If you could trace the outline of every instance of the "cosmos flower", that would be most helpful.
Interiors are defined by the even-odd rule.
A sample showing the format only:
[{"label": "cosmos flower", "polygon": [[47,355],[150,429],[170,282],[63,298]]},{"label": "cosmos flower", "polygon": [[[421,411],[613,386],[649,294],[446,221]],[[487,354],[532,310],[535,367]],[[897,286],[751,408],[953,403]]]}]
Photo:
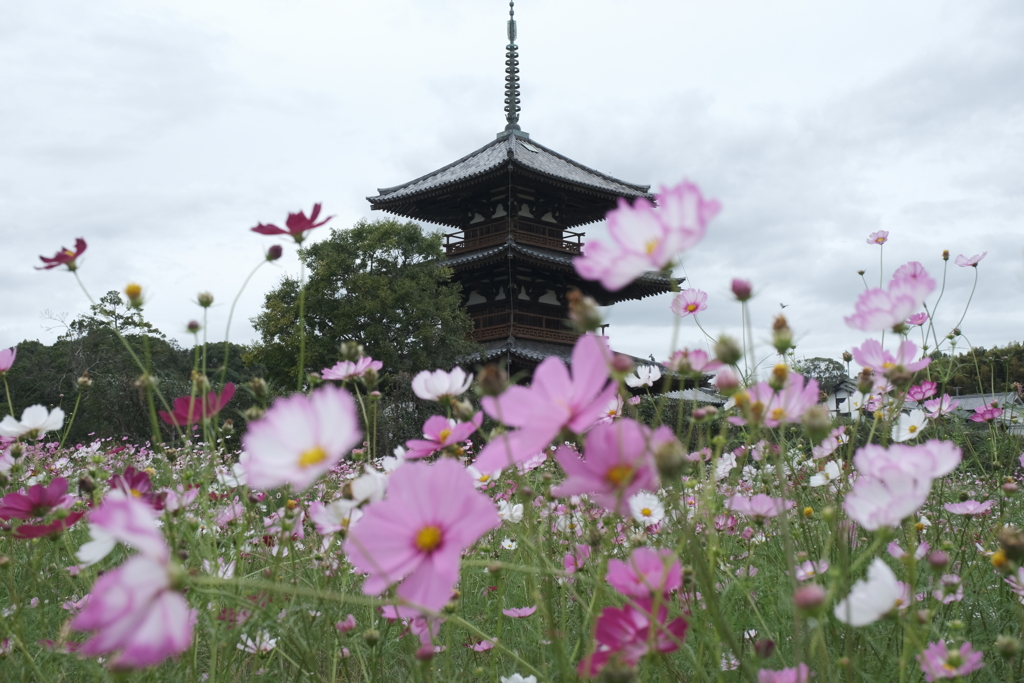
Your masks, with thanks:
[{"label": "cosmos flower", "polygon": [[362,378],[368,370],[380,371],[383,366],[383,362],[374,360],[370,357],[364,356],[355,361],[339,361],[331,368],[326,368],[322,370],[321,377],[326,380],[347,381]]},{"label": "cosmos flower", "polygon": [[934,395],[937,390],[937,383],[929,380],[923,380],[920,385],[914,385],[908,390],[906,396],[907,400],[916,401],[920,402]]},{"label": "cosmos flower", "polygon": [[606,581],[622,595],[638,598],[651,598],[657,594],[667,595],[682,586],[682,567],[679,560],[671,550],[665,549],[656,550],[642,546],[634,549],[627,560],[609,559]]},{"label": "cosmos flower", "polygon": [[662,373],[658,367],[654,365],[641,365],[636,367],[635,374],[627,375],[624,382],[631,388],[650,387],[662,377]]},{"label": "cosmos flower", "polygon": [[267,235],[290,235],[297,243],[301,244],[309,230],[319,227],[327,223],[334,216],[330,216],[319,222],[316,222],[321,210],[321,203],[316,203],[308,219],[303,211],[289,214],[286,220],[286,230],[272,224],[259,224],[250,230],[257,233]]},{"label": "cosmos flower", "polygon": [[889,235],[889,231],[880,230],[870,234],[866,240],[868,244],[875,244],[880,245],[884,244],[887,240]]},{"label": "cosmos flower", "polygon": [[913,360],[917,354],[918,348],[912,341],[906,340],[901,343],[895,355],[883,349],[880,343],[876,340],[871,339],[864,342],[863,346],[853,348],[852,352],[855,360],[863,367],[867,367],[879,374],[885,374],[888,370],[901,368],[909,372],[916,372],[928,366],[931,362],[931,358],[925,357],[917,361]]},{"label": "cosmos flower", "polygon": [[701,290],[690,288],[679,293],[673,300],[670,305],[671,310],[681,317],[685,317],[689,315],[694,315],[707,309],[707,294]]},{"label": "cosmos flower", "polygon": [[762,669],[758,671],[758,683],[810,683],[813,674],[806,664],[800,663],[797,667],[774,670]]},{"label": "cosmos flower", "polygon": [[654,432],[628,417],[613,423],[595,426],[586,436],[582,459],[575,450],[564,445],[559,447],[554,456],[567,475],[565,481],[551,489],[551,494],[557,497],[590,494],[595,503],[622,516],[629,514],[629,498],[640,490],[654,490],[658,488],[658,479],[653,454],[659,445],[673,438],[670,430],[663,426]]},{"label": "cosmos flower", "polygon": [[922,326],[928,319],[928,314],[925,312],[920,312],[912,315],[907,318],[906,324],[914,326]]},{"label": "cosmos flower", "polygon": [[498,513],[501,520],[513,523],[518,523],[522,520],[524,511],[523,504],[519,503],[512,504],[507,501],[502,500],[498,502]]},{"label": "cosmos flower", "polygon": [[953,514],[966,515],[973,515],[986,513],[990,510],[995,501],[990,500],[980,503],[974,500],[969,500],[956,503],[948,503],[944,504],[945,510]]},{"label": "cosmos flower", "polygon": [[[638,607],[628,603],[622,608],[606,607],[598,619],[595,632],[595,651],[580,662],[578,669],[581,676],[590,677],[597,675],[613,656],[618,656],[622,662],[628,665],[636,665],[643,656],[652,650],[663,653],[674,652],[679,648],[678,642],[684,639],[688,624],[681,616],[667,623],[667,610],[663,605],[656,615],[652,614],[650,604],[644,604],[638,601]],[[655,619],[658,625],[651,623]]]},{"label": "cosmos flower", "polygon": [[618,207],[607,214],[607,222],[611,244],[590,240],[584,247],[582,256],[576,258],[574,264],[580,276],[588,280],[599,280],[608,291],[618,291],[645,272],[667,268],[679,254],[695,245],[703,238],[708,224],[721,208],[716,200],[706,200],[696,186],[687,181],[673,188],[663,188],[657,196],[659,210],[646,198],[637,198],[631,206],[623,199],[619,200]]},{"label": "cosmos flower", "polygon": [[50,411],[41,405],[33,405],[24,410],[20,421],[16,420],[13,415],[6,415],[0,423],[0,436],[15,439],[25,437],[39,439],[47,432],[60,429],[63,424],[65,413],[61,408],[57,407]]},{"label": "cosmos flower", "polygon": [[411,460],[426,457],[445,449],[451,449],[461,455],[461,443],[471,436],[481,425],[483,417],[483,412],[477,412],[469,422],[460,422],[438,415],[432,416],[426,420],[423,429],[424,439],[407,440],[405,458]]},{"label": "cosmos flower", "polygon": [[655,494],[645,491],[640,491],[632,496],[629,500],[629,508],[634,520],[645,526],[652,526],[660,523],[665,517],[664,507],[660,498]]},{"label": "cosmos flower", "polygon": [[774,428],[785,422],[800,422],[805,412],[818,403],[819,389],[818,381],[812,378],[806,380],[800,373],[789,373],[782,390],[778,392],[766,382],[760,382],[748,391],[750,405],[761,404],[763,419],[765,426]]},{"label": "cosmos flower", "polygon": [[960,402],[951,398],[948,394],[944,394],[942,397],[930,400],[924,402],[924,407],[928,410],[927,417],[934,419],[949,414],[958,407]]},{"label": "cosmos flower", "polygon": [[167,561],[169,554],[169,549],[155,522],[157,512],[148,504],[117,489],[113,489],[104,497],[102,505],[89,514],[89,528],[91,539],[80,547],[75,554],[81,566],[89,566],[98,562],[109,554],[119,542],[129,545],[143,554],[161,561]]},{"label": "cosmos flower", "polygon": [[866,331],[883,331],[903,323],[913,312],[920,308],[927,297],[935,289],[936,285],[919,262],[911,262],[897,270],[887,289],[873,288],[861,293],[856,304],[854,315],[843,318],[849,327]]},{"label": "cosmos flower", "polygon": [[837,462],[833,461],[829,461],[825,465],[823,469],[815,473],[809,480],[809,486],[814,487],[818,487],[826,485],[837,479],[841,475],[841,470]]},{"label": "cosmos flower", "polygon": [[456,398],[466,392],[472,384],[473,380],[472,375],[468,376],[462,368],[456,367],[450,373],[439,369],[432,372],[424,370],[417,374],[413,379],[411,384],[414,394],[421,399],[444,402]]},{"label": "cosmos flower", "polygon": [[684,349],[675,352],[665,364],[670,370],[684,374],[698,374],[719,369],[723,366],[721,362],[712,358],[705,351],[697,349],[693,350]]},{"label": "cosmos flower", "polygon": [[982,660],[983,656],[982,652],[974,651],[970,642],[965,642],[958,648],[949,648],[942,642],[931,643],[921,654],[917,655],[917,659],[925,676],[925,680],[929,683],[939,679],[959,679],[966,675],[983,667]]},{"label": "cosmos flower", "polygon": [[777,515],[785,510],[792,509],[795,505],[794,501],[786,500],[780,497],[774,498],[770,497],[765,494],[757,494],[751,497],[747,497],[737,494],[725,500],[725,507],[739,513],[750,517],[759,522]]},{"label": "cosmos flower", "polygon": [[796,577],[798,581],[805,581],[823,574],[829,569],[829,563],[827,560],[823,559],[817,562],[813,562],[809,560],[805,561],[796,567]]},{"label": "cosmos flower", "polygon": [[361,438],[354,402],[346,390],[326,384],[309,395],[295,394],[275,401],[263,418],[251,424],[243,439],[243,447],[250,457],[243,464],[250,488],[266,490],[289,484],[299,490],[306,488],[338,462]]},{"label": "cosmos flower", "polygon": [[867,578],[854,584],[849,595],[837,603],[834,609],[835,618],[843,623],[853,626],[863,626],[873,623],[904,604],[904,588],[887,564],[879,558],[875,558],[868,569]]},{"label": "cosmos flower", "polygon": [[536,612],[537,606],[531,606],[530,607],[503,609],[502,611],[504,615],[513,618],[524,618],[530,616]]},{"label": "cosmos flower", "polygon": [[955,260],[956,265],[963,267],[977,267],[980,261],[987,255],[987,251],[980,254],[976,254],[968,258],[961,254]]},{"label": "cosmos flower", "polygon": [[205,398],[188,396],[176,398],[173,403],[173,412],[159,411],[159,415],[164,422],[178,427],[191,425],[216,416],[233,397],[235,390],[235,385],[229,382],[225,384],[220,394],[210,391]]},{"label": "cosmos flower", "polygon": [[1004,410],[993,404],[980,406],[974,409],[974,413],[970,416],[969,420],[976,422],[989,422],[999,418],[1003,413]]},{"label": "cosmos flower", "polygon": [[440,610],[449,600],[459,575],[461,553],[485,533],[500,526],[501,521],[491,500],[475,489],[471,478],[460,463],[446,457],[431,465],[424,463],[406,463],[391,473],[386,499],[368,505],[360,522],[348,535],[344,548],[355,570],[367,574],[362,591],[368,595],[377,595],[400,580],[396,593],[398,598],[417,607],[433,611]]},{"label": "cosmos flower", "polygon": [[0,349],[0,376],[9,371],[15,361],[17,350],[16,348],[10,348],[8,349]]},{"label": "cosmos flower", "polygon": [[615,395],[609,402],[598,419],[598,423],[609,423],[623,416],[623,411],[624,403],[621,396]]},{"label": "cosmos flower", "polygon": [[17,519],[25,520],[34,517],[43,517],[56,508],[69,506],[73,499],[66,495],[68,483],[64,477],[56,477],[47,485],[36,484],[29,487],[27,493],[13,492],[0,499],[0,519],[4,520]]},{"label": "cosmos flower", "polygon": [[77,269],[77,259],[86,250],[87,246],[86,241],[82,238],[77,238],[75,244],[75,250],[73,251],[63,247],[51,258],[40,256],[40,259],[44,262],[44,266],[35,268],[40,270],[45,269],[52,269],[65,264],[70,272]]},{"label": "cosmos flower", "polygon": [[897,424],[893,425],[891,437],[894,442],[902,442],[914,439],[921,435],[921,431],[928,425],[925,413],[921,410],[913,410],[908,414],[900,413]]}]

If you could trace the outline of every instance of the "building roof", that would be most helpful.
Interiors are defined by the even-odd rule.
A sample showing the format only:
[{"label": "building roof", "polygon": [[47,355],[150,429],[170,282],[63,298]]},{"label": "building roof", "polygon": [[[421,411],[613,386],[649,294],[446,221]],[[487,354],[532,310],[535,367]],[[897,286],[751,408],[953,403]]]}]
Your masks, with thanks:
[{"label": "building roof", "polygon": [[[367,198],[372,208],[453,225],[444,218],[434,219],[417,214],[413,216],[409,205],[419,198],[447,192],[457,186],[473,183],[495,175],[504,177],[510,165],[516,171],[561,185],[600,196],[606,199],[650,197],[649,186],[628,183],[580,164],[530,139],[528,134],[514,130],[506,130],[490,143],[454,162],[411,181],[392,187],[378,189],[378,196]],[[587,221],[599,220],[604,215],[602,211],[598,216]]]},{"label": "building roof", "polygon": [[726,404],[726,398],[715,393],[699,388],[688,388],[690,389],[677,390],[664,394],[665,397],[685,401],[695,401],[698,403],[720,406]]}]

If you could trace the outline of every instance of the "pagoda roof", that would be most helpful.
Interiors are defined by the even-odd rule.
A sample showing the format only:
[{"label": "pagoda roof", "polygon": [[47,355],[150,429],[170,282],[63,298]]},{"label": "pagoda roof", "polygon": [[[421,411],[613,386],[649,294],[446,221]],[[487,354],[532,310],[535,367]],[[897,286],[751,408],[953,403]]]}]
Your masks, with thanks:
[{"label": "pagoda roof", "polygon": [[[576,274],[572,255],[519,244],[510,238],[503,244],[447,258],[444,264],[454,269],[460,269],[467,266],[506,260],[508,252],[512,252],[513,257],[555,267],[559,270]],[[593,297],[601,305],[609,305],[617,301],[641,299],[670,291],[674,279],[678,284],[684,278],[673,278],[660,272],[650,271],[637,278],[623,289],[612,292],[603,288],[599,283],[581,279],[577,286],[583,293]]]},{"label": "pagoda roof", "polygon": [[[634,199],[640,197],[652,198],[648,186],[628,183],[580,164],[530,139],[528,134],[521,131],[509,130],[499,134],[495,140],[455,162],[406,183],[392,187],[378,189],[378,196],[367,198],[372,208],[446,225],[456,225],[448,215],[427,215],[417,203],[421,199],[445,194],[455,189],[478,184],[493,176],[505,178],[509,166],[541,181],[546,181],[563,188],[597,196],[609,203],[620,197]],[[595,217],[588,216],[585,223],[603,219],[604,211]]]}]

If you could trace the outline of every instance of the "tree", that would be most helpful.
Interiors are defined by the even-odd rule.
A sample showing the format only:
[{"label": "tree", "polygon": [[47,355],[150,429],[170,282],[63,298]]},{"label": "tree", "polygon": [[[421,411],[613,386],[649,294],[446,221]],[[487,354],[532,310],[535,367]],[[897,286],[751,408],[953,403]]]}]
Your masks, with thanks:
[{"label": "tree", "polygon": [[832,359],[820,357],[809,358],[794,362],[794,370],[807,377],[817,380],[820,390],[827,395],[839,388],[848,377],[846,367],[839,361]]},{"label": "tree", "polygon": [[72,339],[77,336],[84,335],[101,328],[110,328],[124,334],[143,334],[154,337],[165,338],[164,334],[144,318],[141,309],[129,306],[122,298],[121,294],[114,289],[104,294],[97,303],[90,306],[90,314],[83,314],[79,316],[68,325],[68,330],[60,339]]},{"label": "tree", "polygon": [[[306,372],[332,366],[338,359],[338,344],[350,340],[362,344],[370,356],[384,363],[384,372],[411,372],[455,365],[475,352],[476,346],[467,339],[473,323],[464,310],[459,285],[450,282],[451,272],[443,263],[444,253],[439,233],[426,233],[415,223],[387,219],[370,222],[362,220],[349,230],[332,230],[329,238],[301,250],[299,255],[309,273],[305,296]],[[297,373],[299,341],[298,315],[299,281],[287,275],[265,298],[264,310],[251,321],[262,337],[246,357],[247,363],[258,362],[268,367],[268,378],[283,386],[294,385]]]}]

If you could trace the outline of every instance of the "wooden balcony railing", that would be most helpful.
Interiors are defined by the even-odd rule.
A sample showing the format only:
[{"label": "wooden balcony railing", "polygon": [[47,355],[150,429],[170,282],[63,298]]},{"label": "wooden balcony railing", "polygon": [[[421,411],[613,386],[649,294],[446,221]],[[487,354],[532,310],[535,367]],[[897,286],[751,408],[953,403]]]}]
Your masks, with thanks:
[{"label": "wooden balcony railing", "polygon": [[[515,242],[537,246],[574,255],[581,254],[583,233],[564,230],[522,220],[513,220],[511,227],[511,234]],[[504,243],[509,235],[509,226],[505,221],[471,228],[446,234],[445,254],[452,256]]]},{"label": "wooden balcony railing", "polygon": [[547,316],[517,312],[515,314],[515,322],[510,322],[510,314],[506,312],[474,317],[474,329],[471,335],[472,339],[479,342],[506,338],[510,335],[531,339],[559,343],[574,344],[579,335],[567,328],[565,319]]}]

